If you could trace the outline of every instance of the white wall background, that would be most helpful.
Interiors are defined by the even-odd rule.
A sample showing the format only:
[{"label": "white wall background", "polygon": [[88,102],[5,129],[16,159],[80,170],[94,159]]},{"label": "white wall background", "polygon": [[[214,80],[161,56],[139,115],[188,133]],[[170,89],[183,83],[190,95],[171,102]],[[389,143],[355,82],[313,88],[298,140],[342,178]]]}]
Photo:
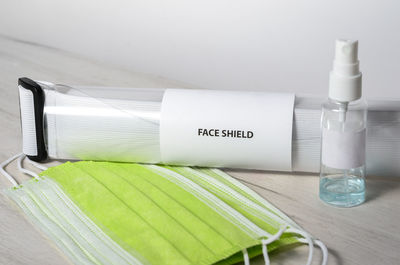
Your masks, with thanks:
[{"label": "white wall background", "polygon": [[0,0],[0,34],[38,43],[70,51],[136,71],[150,73],[190,83],[206,88],[293,91],[326,95],[329,73],[333,56],[335,37],[359,39],[361,66],[364,76],[364,86],[367,97],[400,97],[400,1],[338,0],[333,1],[313,0],[152,0],[35,0]]}]

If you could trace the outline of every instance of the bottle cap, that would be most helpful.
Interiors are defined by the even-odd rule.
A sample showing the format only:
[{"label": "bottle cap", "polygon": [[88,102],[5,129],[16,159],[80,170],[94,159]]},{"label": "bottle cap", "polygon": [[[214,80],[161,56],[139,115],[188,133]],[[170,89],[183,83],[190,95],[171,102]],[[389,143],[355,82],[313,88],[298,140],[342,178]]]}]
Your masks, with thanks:
[{"label": "bottle cap", "polygon": [[348,40],[338,39],[336,41],[335,58],[333,64],[333,68],[330,73],[329,90],[329,98],[342,102],[349,102],[361,98],[362,92],[362,74],[359,70],[358,49],[358,40]]}]

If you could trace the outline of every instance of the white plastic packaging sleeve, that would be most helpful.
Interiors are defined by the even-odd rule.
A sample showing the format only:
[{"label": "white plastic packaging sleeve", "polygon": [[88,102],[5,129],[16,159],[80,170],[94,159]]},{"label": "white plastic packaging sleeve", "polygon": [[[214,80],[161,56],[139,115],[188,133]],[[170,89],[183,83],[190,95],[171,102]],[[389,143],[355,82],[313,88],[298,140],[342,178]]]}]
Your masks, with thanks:
[{"label": "white plastic packaging sleeve", "polygon": [[[31,92],[20,89],[20,102],[24,153],[31,155],[37,154],[37,140],[36,125],[43,126],[43,138],[47,155],[41,159],[92,160],[150,163],[164,163],[180,161],[184,164],[252,169],[318,172],[320,164],[321,136],[320,126],[321,118],[321,105],[324,99],[312,97],[297,96],[294,100],[294,114],[291,110],[286,119],[281,119],[281,103],[268,105],[273,112],[265,115],[266,108],[263,104],[245,103],[255,95],[262,97],[262,92],[249,92],[215,91],[215,95],[227,93],[227,96],[209,100],[193,97],[190,101],[186,99],[186,90],[182,89],[185,109],[174,108],[163,103],[165,91],[169,90],[164,103],[170,102],[169,95],[176,89],[154,88],[88,87],[59,85],[41,81],[37,81],[44,93],[43,124],[36,124],[33,114],[35,110],[32,100]],[[400,176],[400,100],[369,100],[366,142],[366,166],[368,175],[387,176]],[[173,125],[182,116],[175,116],[175,121],[169,121],[170,138],[174,138],[176,145],[172,150],[165,149],[165,145],[173,141],[161,142],[165,135],[161,136],[161,127],[166,125],[161,119],[161,109],[167,110],[171,107],[171,111],[183,113],[195,112],[192,118],[186,117],[191,125],[197,118],[196,127],[201,122],[205,122],[194,129],[225,129],[237,131],[236,137],[228,137],[221,142],[217,137],[209,137],[215,132],[202,130],[202,137],[188,134],[182,136],[178,129],[183,123],[177,126]],[[282,135],[292,138],[288,145],[271,143],[279,148],[270,148],[266,145],[270,139],[264,139],[265,144],[255,145],[254,153],[240,145],[248,140],[255,141],[261,130],[269,128],[278,132],[282,122],[288,120],[292,115],[290,126]],[[283,161],[278,164],[271,161],[271,150],[278,152]],[[226,111],[226,107],[235,101],[227,99],[241,94],[232,111]],[[212,122],[225,111],[227,120],[220,121],[216,127]],[[198,158],[194,147],[202,149],[206,156]],[[184,142],[184,137],[195,137],[193,142]],[[253,123],[258,132],[249,132]],[[263,131],[264,136],[270,136],[272,131]],[[256,110],[250,115],[247,106]],[[232,144],[224,152],[225,144]],[[189,150],[191,154],[183,153],[176,153]],[[223,127],[230,125],[232,121],[232,128]],[[209,90],[203,93],[214,93]],[[242,136],[253,136],[247,139]]]}]

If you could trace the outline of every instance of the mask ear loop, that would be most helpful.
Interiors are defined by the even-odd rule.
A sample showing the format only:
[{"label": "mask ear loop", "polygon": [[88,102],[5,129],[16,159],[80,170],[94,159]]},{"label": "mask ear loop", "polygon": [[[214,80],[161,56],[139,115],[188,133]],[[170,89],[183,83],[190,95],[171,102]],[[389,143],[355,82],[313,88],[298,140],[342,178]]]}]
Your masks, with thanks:
[{"label": "mask ear loop", "polygon": [[17,181],[5,170],[5,167],[14,160],[23,155],[24,154],[20,153],[9,158],[1,163],[0,164],[0,171],[13,185],[15,187],[19,185]]},{"label": "mask ear loop", "polygon": [[328,250],[324,243],[321,241],[317,239],[318,240],[314,240],[314,243],[318,246],[319,246],[322,252],[323,256],[322,265],[326,265],[327,264],[328,256]]},{"label": "mask ear loop", "polygon": [[245,265],[250,265],[250,261],[249,256],[247,250],[248,249],[243,249],[242,252],[243,252],[244,264]]},{"label": "mask ear loop", "polygon": [[268,253],[267,245],[279,239],[284,232],[287,228],[286,224],[285,226],[282,227],[276,234],[271,237],[267,239],[264,239],[260,242],[262,242],[262,251],[265,263],[265,265],[269,265],[270,263],[270,261]]},{"label": "mask ear loop", "polygon": [[313,241],[310,236],[306,233],[300,230],[292,228],[291,228],[287,230],[287,232],[292,233],[298,234],[302,236],[303,238],[304,239],[299,239],[300,242],[307,243],[309,247],[309,252],[308,259],[306,264],[309,265],[311,264],[313,256],[313,247],[314,249]]},{"label": "mask ear loop", "polygon": [[26,157],[23,153],[22,155],[20,155],[17,161],[17,166],[18,170],[28,175],[29,175],[35,179],[39,178],[39,176],[35,173],[32,171],[28,170],[24,168],[23,169],[22,162],[25,157]]},{"label": "mask ear loop", "polygon": [[[38,178],[39,176],[35,173],[22,167],[22,162],[26,155],[22,153],[19,153],[9,158],[1,163],[0,164],[0,171],[13,185],[15,187],[19,185],[15,178],[10,175],[5,169],[5,167],[13,161],[18,158],[17,165],[18,170],[24,173],[33,177],[34,178]],[[45,170],[48,168],[46,167],[28,159],[28,162],[37,168],[41,170]]]},{"label": "mask ear loop", "polygon": [[29,159],[30,158],[26,158],[26,159],[30,164],[39,169],[43,171],[48,169],[48,167],[42,165]]}]

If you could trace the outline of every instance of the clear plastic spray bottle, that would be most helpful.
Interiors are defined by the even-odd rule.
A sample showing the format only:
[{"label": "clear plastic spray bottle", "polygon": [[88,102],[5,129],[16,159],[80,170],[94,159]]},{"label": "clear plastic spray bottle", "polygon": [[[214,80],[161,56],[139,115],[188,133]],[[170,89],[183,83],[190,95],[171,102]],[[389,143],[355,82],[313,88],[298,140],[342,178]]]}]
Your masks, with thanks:
[{"label": "clear plastic spray bottle", "polygon": [[329,98],[327,102],[323,104],[322,111],[321,126],[322,132],[321,155],[320,182],[320,198],[325,202],[332,205],[340,207],[350,207],[358,205],[364,202],[365,198],[365,177],[366,171],[365,160],[366,152],[365,148],[366,144],[366,126],[367,110],[365,101],[361,99],[362,91],[362,75],[359,70],[358,51],[358,42],[349,40],[337,40],[336,44],[335,59],[333,65],[333,69],[330,73],[329,92]]}]

